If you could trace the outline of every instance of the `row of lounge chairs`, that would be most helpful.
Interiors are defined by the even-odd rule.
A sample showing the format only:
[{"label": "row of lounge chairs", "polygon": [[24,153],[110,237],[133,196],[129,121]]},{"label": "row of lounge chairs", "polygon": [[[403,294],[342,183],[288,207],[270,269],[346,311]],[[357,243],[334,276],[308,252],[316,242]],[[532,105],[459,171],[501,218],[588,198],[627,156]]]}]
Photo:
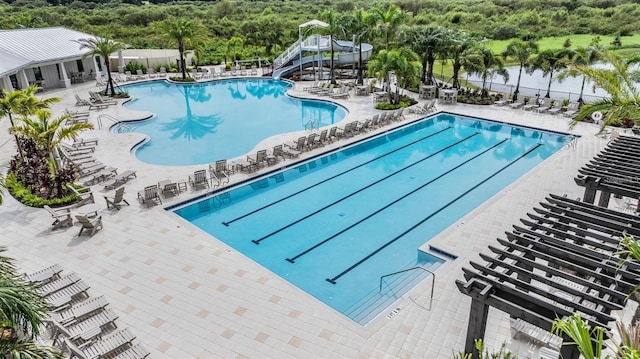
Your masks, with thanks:
[{"label": "row of lounge chairs", "polygon": [[91,288],[74,272],[62,276],[63,269],[58,263],[30,274],[24,274],[24,278],[35,285],[37,289],[49,304],[50,310],[44,321],[50,335],[42,340],[50,340],[52,345],[73,358],[86,359],[110,358],[125,359],[146,359],[150,354],[141,343],[134,343],[136,338],[129,328],[118,329],[116,323],[118,316],[112,309],[108,308],[109,304],[104,296],[91,297],[87,291]]},{"label": "row of lounge chairs", "polygon": [[522,109],[526,111],[534,111],[537,113],[561,114],[565,117],[573,118],[577,113],[579,109],[579,103],[572,102],[565,108],[561,100],[552,100],[549,98],[544,98],[540,100],[535,99],[525,105],[524,100],[519,100],[515,102],[511,102],[510,100],[504,100],[496,101],[493,105],[500,106],[508,105],[514,109]]},{"label": "row of lounge chairs", "polygon": [[89,91],[89,99],[82,99],[79,95],[75,94],[76,103],[76,107],[85,106],[89,106],[89,110],[95,109],[100,110],[108,107],[112,105],[116,105],[118,101],[110,99],[104,97],[98,93],[93,91]]},{"label": "row of lounge chairs", "polygon": [[350,87],[343,83],[340,87],[337,87],[333,84],[326,82],[315,81],[313,85],[309,86],[303,88],[304,91],[315,94],[319,96],[327,96],[333,98],[349,98],[349,93]]}]

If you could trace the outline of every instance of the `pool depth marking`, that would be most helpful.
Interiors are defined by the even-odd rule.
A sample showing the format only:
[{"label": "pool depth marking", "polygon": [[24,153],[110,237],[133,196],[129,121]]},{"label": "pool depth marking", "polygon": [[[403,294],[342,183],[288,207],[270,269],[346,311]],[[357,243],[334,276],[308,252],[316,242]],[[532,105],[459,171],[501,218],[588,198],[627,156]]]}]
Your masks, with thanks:
[{"label": "pool depth marking", "polygon": [[529,154],[541,147],[544,144],[538,143],[537,145],[520,156],[477,184],[472,187],[437,210],[397,236],[369,254],[339,274],[331,278],[327,278],[326,281],[335,285],[337,280],[357,267],[378,253],[422,224],[466,195],[512,165]]},{"label": "pool depth marking", "polygon": [[364,187],[347,195],[305,216],[300,218],[293,222],[256,240],[251,241],[257,245],[262,241],[316,214],[356,194],[401,172],[419,163],[461,143],[481,133],[477,132],[448,146],[417,161],[375,181]]},{"label": "pool depth marking", "polygon": [[222,222],[222,224],[228,227],[230,224],[246,217],[261,211],[267,208],[315,187],[326,182],[336,178],[356,169],[378,160],[395,152],[434,136],[453,128],[449,126],[445,128],[402,146],[382,155],[376,157],[372,159],[326,179],[308,187],[302,189],[294,193],[279,199],[266,205],[228,221]]},{"label": "pool depth marking", "polygon": [[382,207],[369,215],[357,221],[336,233],[291,258],[286,258],[287,261],[291,263],[295,263],[295,260],[303,256],[319,247],[345,232],[386,209],[403,199],[413,194],[446,175],[461,167],[471,161],[477,158],[500,145],[509,140],[508,138],[502,140],[481,152],[466,160],[438,176],[432,179]]}]

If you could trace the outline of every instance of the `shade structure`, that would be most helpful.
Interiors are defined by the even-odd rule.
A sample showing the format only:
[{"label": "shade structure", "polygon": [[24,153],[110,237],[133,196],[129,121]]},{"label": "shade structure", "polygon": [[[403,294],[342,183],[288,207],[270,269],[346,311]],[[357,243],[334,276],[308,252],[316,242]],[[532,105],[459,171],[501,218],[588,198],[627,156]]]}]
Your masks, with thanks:
[{"label": "shade structure", "polygon": [[299,28],[313,27],[329,27],[329,24],[326,23],[319,20],[314,19],[314,20],[309,21],[300,25],[299,24]]}]

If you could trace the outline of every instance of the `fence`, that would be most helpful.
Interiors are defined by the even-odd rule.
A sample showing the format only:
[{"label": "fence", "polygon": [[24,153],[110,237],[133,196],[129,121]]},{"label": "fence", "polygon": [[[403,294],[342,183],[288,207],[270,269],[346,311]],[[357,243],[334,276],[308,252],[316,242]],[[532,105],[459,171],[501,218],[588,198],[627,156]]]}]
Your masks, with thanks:
[{"label": "fence", "polygon": [[[567,99],[572,102],[577,102],[580,96],[579,91],[575,92],[555,91],[552,83],[552,88],[550,92],[550,97],[554,99]],[[515,90],[515,85],[504,84],[493,82],[488,82],[487,86],[490,91],[503,93],[510,97]],[[524,96],[535,97],[545,97],[547,90],[546,88],[537,88],[525,87],[521,85],[519,88],[519,98]],[[582,96],[583,102],[591,102],[603,99],[605,97],[589,94],[590,88],[586,87]],[[482,81],[466,80],[466,82],[478,88],[482,88]]]}]

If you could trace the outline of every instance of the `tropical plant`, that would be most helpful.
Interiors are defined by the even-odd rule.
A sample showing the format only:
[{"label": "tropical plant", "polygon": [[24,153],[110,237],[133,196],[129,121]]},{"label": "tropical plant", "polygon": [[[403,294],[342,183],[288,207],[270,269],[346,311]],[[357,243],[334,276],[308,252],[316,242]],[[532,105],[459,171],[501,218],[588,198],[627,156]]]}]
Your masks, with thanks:
[{"label": "tropical plant", "polygon": [[[398,104],[400,93],[400,89],[410,83],[419,81],[419,72],[421,68],[418,55],[408,48],[402,48],[398,50],[381,50],[369,63],[369,72],[375,75],[376,78],[384,81],[384,86],[390,98],[391,104]],[[398,82],[395,87],[395,95],[391,96],[390,76],[393,72],[395,74]]]},{"label": "tropical plant", "polygon": [[[518,357],[509,351],[506,347],[506,342],[503,342],[498,352],[494,352],[490,353],[486,347],[482,339],[477,339],[473,342],[475,343],[475,348],[478,353],[478,359],[515,359]],[[472,359],[472,353],[467,353],[461,352],[459,353],[454,353],[453,356],[454,359]]]},{"label": "tropical plant", "polygon": [[538,44],[534,41],[525,41],[517,39],[508,44],[506,49],[502,53],[503,58],[508,58],[510,57],[518,61],[519,65],[519,70],[516,88],[513,94],[512,100],[516,102],[519,92],[519,88],[521,80],[522,71],[531,65],[531,56],[539,51]]},{"label": "tropical plant", "polygon": [[369,38],[371,31],[371,27],[370,25],[372,16],[362,8],[357,8],[350,14],[345,15],[340,19],[343,28],[355,35],[356,42],[358,46],[358,66],[357,79],[356,81],[358,85],[363,85],[362,42]]},{"label": "tropical plant", "polygon": [[[640,242],[633,235],[624,234],[621,238],[616,252],[614,255],[618,257],[619,259],[618,265],[621,266],[628,261],[632,260],[640,264]],[[640,284],[638,284],[633,290],[629,297],[640,290]]]},{"label": "tropical plant", "polygon": [[[588,323],[580,317],[580,313],[576,313],[565,319],[557,318],[552,324],[552,332],[557,335],[562,336],[563,334],[573,341],[563,345],[568,345],[575,344],[584,359],[601,359],[604,339],[604,329],[597,326],[591,329]],[[595,338],[595,347],[592,343],[592,337]]]},{"label": "tropical plant", "polygon": [[380,37],[381,37],[384,45],[384,49],[388,51],[392,46],[393,43],[399,43],[398,38],[398,32],[399,28],[404,22],[408,15],[395,5],[390,5],[386,10],[377,4],[372,10],[372,15],[375,20],[374,32]]},{"label": "tropical plant", "polygon": [[536,70],[541,70],[544,77],[549,76],[547,91],[545,97],[550,99],[550,89],[554,73],[565,68],[569,65],[572,55],[572,51],[564,48],[560,49],[549,49],[540,51],[532,61],[531,65],[528,71],[530,73]]},{"label": "tropical plant", "polygon": [[328,25],[328,29],[330,37],[330,84],[336,84],[334,64],[334,34],[338,29],[339,25],[335,13],[331,9],[326,11],[323,15]]},{"label": "tropical plant", "polygon": [[175,42],[178,46],[179,56],[181,67],[182,78],[183,80],[187,78],[186,71],[186,64],[184,56],[184,52],[189,49],[194,49],[201,46],[205,42],[207,29],[199,22],[192,20],[170,18],[158,24],[158,26],[166,40]]},{"label": "tropical plant", "polygon": [[[592,45],[587,47],[579,47],[573,52],[573,56],[571,59],[571,64],[589,67],[601,60],[602,56],[602,49]],[[568,76],[574,77],[580,74],[574,67],[570,66],[568,69],[560,73],[557,79],[561,82]],[[583,96],[586,80],[586,76],[583,75],[579,98],[578,99],[578,103],[583,103]]]},{"label": "tropical plant", "polygon": [[444,28],[439,26],[433,26],[427,27],[418,25],[408,30],[408,45],[412,47],[415,52],[422,56],[422,67],[421,82],[430,85],[434,85],[433,69],[438,53],[442,51],[446,32]]},{"label": "tropical plant", "polygon": [[225,63],[227,60],[227,58],[232,58],[231,54],[233,54],[233,60],[234,64],[236,62],[238,58],[237,56],[238,50],[242,47],[243,41],[240,37],[232,37],[227,41],[225,53]]},{"label": "tropical plant", "polygon": [[472,54],[466,58],[465,70],[471,73],[479,75],[482,80],[482,86],[481,97],[484,98],[488,97],[487,83],[487,79],[491,79],[496,75],[502,76],[506,84],[509,79],[509,73],[505,68],[500,56],[493,53],[491,49],[482,46],[477,52]]},{"label": "tropical plant", "polygon": [[12,259],[1,254],[6,251],[6,247],[0,247],[0,352],[14,359],[52,359],[63,358],[62,354],[56,349],[38,344],[35,340],[43,319],[46,315],[48,306],[42,296],[38,294],[36,286],[24,280],[17,272]]},{"label": "tropical plant", "polygon": [[[34,95],[38,91],[38,87],[34,86],[29,86],[23,90],[17,90],[9,92],[4,89],[0,93],[0,118],[7,116],[12,127],[16,126],[13,120],[13,115],[23,116],[27,116],[40,109],[46,109],[52,104],[61,100],[60,98],[50,98],[41,100]],[[19,154],[22,159],[23,156],[23,151],[20,145],[17,135],[14,135]]]},{"label": "tropical plant", "polygon": [[473,53],[478,42],[477,40],[463,31],[457,31],[449,30],[445,36],[443,51],[443,58],[449,58],[453,63],[452,67],[453,69],[453,73],[452,77],[453,81],[452,86],[457,89],[460,89],[459,74],[463,64],[467,63],[469,58]]},{"label": "tropical plant", "polygon": [[611,52],[606,51],[602,53],[602,57],[609,67],[605,68],[594,68],[589,66],[573,64],[574,69],[585,76],[597,86],[605,90],[611,97],[598,100],[589,103],[583,104],[571,124],[573,126],[579,122],[587,118],[593,113],[597,111],[601,112],[604,116],[601,122],[601,130],[611,123],[623,123],[626,121],[632,121],[638,125],[640,122],[640,89],[633,79],[633,67],[640,63],[640,55],[634,55],[628,58],[623,58]]},{"label": "tropical plant", "polygon": [[109,56],[113,53],[123,49],[125,45],[117,41],[110,39],[105,36],[98,37],[76,40],[80,45],[80,49],[86,49],[89,51],[83,55],[83,59],[89,57],[100,56],[103,60],[106,68],[107,76],[107,87],[105,90],[105,94],[109,94],[112,96],[116,95],[113,79],[111,73]]},{"label": "tropical plant", "polygon": [[3,196],[5,188],[6,190],[6,185],[5,178],[0,172],[0,205],[4,204],[3,203]]}]

